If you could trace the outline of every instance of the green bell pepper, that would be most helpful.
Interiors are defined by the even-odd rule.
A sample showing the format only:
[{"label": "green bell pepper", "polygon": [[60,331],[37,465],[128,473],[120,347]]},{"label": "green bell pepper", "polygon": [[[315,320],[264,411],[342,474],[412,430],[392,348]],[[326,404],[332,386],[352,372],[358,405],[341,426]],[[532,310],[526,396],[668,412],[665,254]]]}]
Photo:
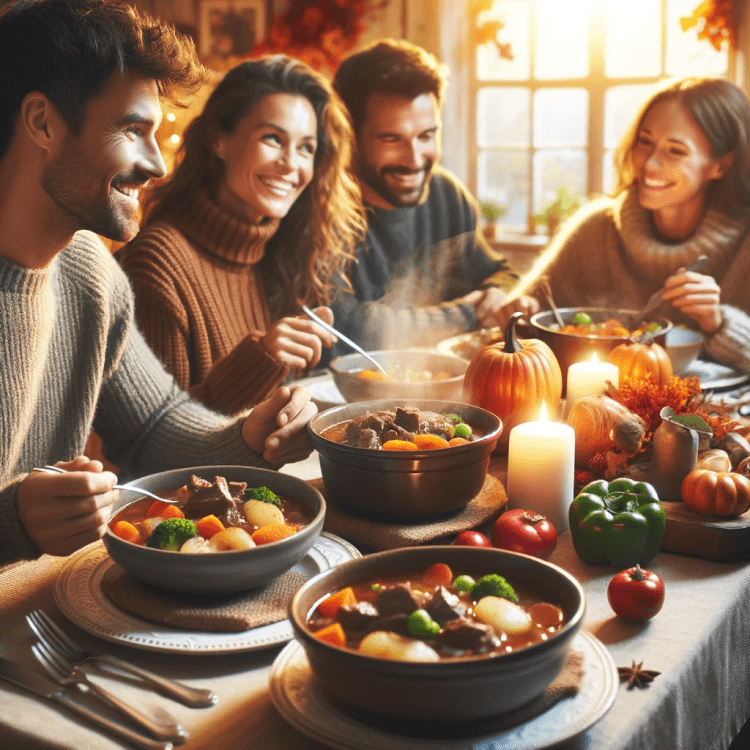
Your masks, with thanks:
[{"label": "green bell pepper", "polygon": [[598,480],[585,486],[571,504],[569,510],[569,523],[575,551],[581,559],[592,565],[603,565],[610,564],[620,569],[628,568],[638,563],[643,566],[649,563],[660,549],[664,538],[666,523],[666,514],[653,487],[645,482],[637,482],[628,478],[620,478],[612,481]]}]

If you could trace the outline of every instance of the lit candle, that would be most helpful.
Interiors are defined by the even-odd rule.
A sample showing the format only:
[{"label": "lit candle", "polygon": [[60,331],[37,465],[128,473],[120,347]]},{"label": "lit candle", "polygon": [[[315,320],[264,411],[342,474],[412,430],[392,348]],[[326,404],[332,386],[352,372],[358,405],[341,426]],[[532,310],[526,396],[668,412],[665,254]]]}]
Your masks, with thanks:
[{"label": "lit candle", "polygon": [[568,510],[574,496],[575,432],[569,425],[547,420],[546,407],[543,403],[538,421],[522,423],[512,429],[509,438],[507,485],[508,509],[520,508],[536,512],[546,517],[560,534],[569,528]]},{"label": "lit candle", "polygon": [[591,360],[572,364],[568,367],[566,390],[566,401],[568,410],[579,399],[585,396],[597,395],[603,393],[607,390],[607,381],[611,382],[616,388],[619,384],[619,371],[616,365],[598,360],[595,352]]}]

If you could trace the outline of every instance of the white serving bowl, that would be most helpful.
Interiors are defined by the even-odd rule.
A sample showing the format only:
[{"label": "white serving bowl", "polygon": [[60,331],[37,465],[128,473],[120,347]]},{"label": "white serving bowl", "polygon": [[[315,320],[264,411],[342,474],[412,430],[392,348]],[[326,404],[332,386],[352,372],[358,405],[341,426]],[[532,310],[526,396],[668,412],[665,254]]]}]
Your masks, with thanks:
[{"label": "white serving bowl", "polygon": [[674,374],[681,377],[689,370],[690,366],[700,353],[703,342],[703,336],[700,332],[681,326],[675,326],[666,333],[665,348],[672,364]]}]

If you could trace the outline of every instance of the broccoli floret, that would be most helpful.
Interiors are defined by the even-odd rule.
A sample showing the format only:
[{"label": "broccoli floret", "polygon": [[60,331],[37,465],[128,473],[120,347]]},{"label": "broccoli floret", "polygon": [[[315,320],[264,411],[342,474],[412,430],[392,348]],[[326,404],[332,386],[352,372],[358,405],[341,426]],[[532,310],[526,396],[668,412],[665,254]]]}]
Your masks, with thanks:
[{"label": "broccoli floret", "polygon": [[454,433],[454,437],[457,437],[467,439],[467,440],[471,438],[473,433],[471,428],[467,423],[462,423],[456,425]]},{"label": "broccoli floret", "polygon": [[464,421],[460,415],[453,413],[444,413],[444,417],[453,421],[455,425],[462,424]]},{"label": "broccoli floret", "polygon": [[245,501],[253,499],[258,501],[272,504],[278,507],[281,507],[281,501],[278,495],[267,487],[261,486],[262,487],[250,488],[246,488],[244,495],[244,499]]},{"label": "broccoli floret", "polygon": [[577,312],[572,319],[572,323],[575,325],[587,325],[593,322],[591,317],[587,313],[583,312]]},{"label": "broccoli floret", "polygon": [[514,602],[518,602],[518,597],[510,584],[502,576],[495,574],[489,574],[480,578],[471,588],[471,594],[474,599],[478,600],[486,596],[494,596],[504,598]]},{"label": "broccoli floret", "polygon": [[193,521],[183,518],[168,518],[161,522],[154,530],[148,539],[147,546],[160,549],[177,551],[190,538],[197,536],[198,532],[197,526]]}]

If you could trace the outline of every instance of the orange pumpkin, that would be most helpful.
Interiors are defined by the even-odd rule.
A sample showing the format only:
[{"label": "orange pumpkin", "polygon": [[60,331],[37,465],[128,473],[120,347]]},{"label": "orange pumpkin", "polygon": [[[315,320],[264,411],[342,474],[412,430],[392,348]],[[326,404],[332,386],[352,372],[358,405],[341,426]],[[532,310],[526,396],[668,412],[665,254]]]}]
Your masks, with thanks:
[{"label": "orange pumpkin", "polygon": [[471,361],[465,374],[463,389],[464,400],[494,413],[502,420],[503,429],[497,445],[498,450],[507,451],[510,431],[517,424],[538,419],[542,403],[546,402],[548,415],[555,412],[562,394],[562,377],[560,365],[550,347],[539,339],[516,339],[515,326],[522,313],[518,312],[512,315],[506,326],[504,342],[490,345],[479,350]]},{"label": "orange pumpkin", "polygon": [[655,342],[649,343],[626,342],[614,348],[609,354],[609,361],[618,367],[620,382],[641,378],[649,372],[653,377],[656,387],[661,387],[667,384],[673,377],[673,369],[671,361],[665,349]]},{"label": "orange pumpkin", "polygon": [[691,471],[684,479],[681,486],[681,495],[683,500],[688,507],[702,514],[729,517],[740,516],[750,508],[750,480],[741,474],[729,472],[719,472],[703,469]]}]

